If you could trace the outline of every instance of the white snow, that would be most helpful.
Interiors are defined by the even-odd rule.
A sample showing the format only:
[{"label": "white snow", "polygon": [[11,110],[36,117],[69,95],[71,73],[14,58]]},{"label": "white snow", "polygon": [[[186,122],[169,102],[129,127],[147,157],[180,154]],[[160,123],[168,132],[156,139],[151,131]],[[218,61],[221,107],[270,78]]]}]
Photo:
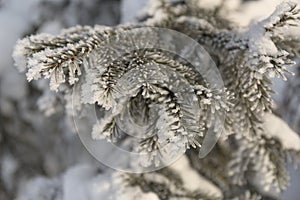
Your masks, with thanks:
[{"label": "white snow", "polygon": [[300,151],[300,139],[297,133],[292,130],[283,120],[273,114],[269,113],[266,113],[264,117],[264,123],[263,125],[267,135],[277,139],[282,145],[284,149],[291,150]]},{"label": "white snow", "polygon": [[274,24],[275,24],[279,21],[281,16],[289,11],[291,7],[296,4],[289,2],[285,2],[276,7],[275,11],[272,14],[272,15],[259,22],[254,24],[250,26],[249,30],[243,35],[248,38],[252,41],[248,43],[250,49],[256,50],[258,52],[254,52],[260,54],[275,55],[278,51],[278,50],[275,45],[270,38],[271,36],[270,34],[266,32],[265,28],[272,28]]},{"label": "white snow", "polygon": [[121,177],[122,173],[118,172],[108,171],[104,173],[97,173],[96,168],[89,165],[79,165],[68,170],[64,176],[63,181],[63,200],[81,200],[85,199],[94,200],[153,200],[159,200],[155,193],[145,193],[138,187],[126,187],[126,186]]},{"label": "white snow", "polygon": [[[96,200],[159,200],[158,196],[151,192],[144,193],[139,186],[131,187],[127,187],[122,176],[126,174],[109,170],[104,173],[98,173],[96,167],[88,164],[84,164],[82,165],[78,165],[69,169],[60,179],[49,179],[41,177],[33,179],[27,184],[25,190],[21,191],[20,196],[17,200],[27,200],[39,198],[39,199],[48,200],[51,194],[56,193],[57,198],[54,200],[84,200],[82,199]],[[222,194],[220,190],[210,182],[196,172],[189,164],[187,157],[184,156],[171,166],[171,168],[180,175],[183,180],[185,188],[189,190],[202,190],[206,193],[222,198]],[[155,175],[147,174],[148,178],[155,178]],[[50,189],[46,192],[47,187]],[[41,196],[44,192],[45,196]]]},{"label": "white snow", "polygon": [[[244,26],[246,26],[252,23],[266,18],[267,17],[275,10],[276,6],[285,1],[283,0],[262,0],[258,1],[249,1],[243,4],[242,5],[236,12],[233,12],[229,13],[229,17],[227,17],[239,25]],[[294,3],[298,1],[294,0]]]},{"label": "white snow", "polygon": [[205,192],[206,193],[212,194],[216,196],[217,197],[222,198],[223,196],[221,190],[208,180],[206,179],[202,176],[194,169],[190,166],[189,162],[186,156],[182,156],[180,159],[170,166],[170,168],[176,171],[181,177],[183,181],[184,185],[184,187],[190,190],[197,190],[197,189]]}]

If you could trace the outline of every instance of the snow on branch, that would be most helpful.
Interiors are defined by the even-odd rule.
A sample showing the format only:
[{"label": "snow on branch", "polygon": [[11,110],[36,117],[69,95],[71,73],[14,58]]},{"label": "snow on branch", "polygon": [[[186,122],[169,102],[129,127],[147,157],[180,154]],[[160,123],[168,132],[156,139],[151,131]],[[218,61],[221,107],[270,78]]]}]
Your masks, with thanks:
[{"label": "snow on branch", "polygon": [[46,79],[50,78],[50,88],[57,91],[60,84],[65,83],[67,77],[70,85],[72,85],[79,80],[77,79],[81,74],[81,65],[87,65],[88,54],[100,44],[101,40],[104,37],[105,31],[109,28],[97,26],[94,28],[77,26],[68,30],[64,30],[61,35],[57,36],[46,34],[42,34],[28,37],[17,42],[13,56],[16,64],[22,72],[25,70],[25,65],[28,70],[26,74],[29,81],[40,78],[42,74]]},{"label": "snow on branch", "polygon": [[276,28],[292,26],[298,26],[299,24],[300,17],[299,14],[299,9],[297,8],[297,4],[294,2],[284,2],[278,6],[271,16],[261,22],[262,26],[269,32],[274,32]]}]

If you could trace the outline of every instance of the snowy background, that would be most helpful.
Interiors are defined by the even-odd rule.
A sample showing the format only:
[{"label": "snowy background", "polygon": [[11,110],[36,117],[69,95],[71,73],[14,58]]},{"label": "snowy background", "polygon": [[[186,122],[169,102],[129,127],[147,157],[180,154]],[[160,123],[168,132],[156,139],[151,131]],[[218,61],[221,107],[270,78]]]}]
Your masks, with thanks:
[{"label": "snowy background", "polygon": [[[55,177],[70,166],[77,165],[81,163],[96,163],[83,148],[78,137],[68,130],[73,129],[64,124],[70,124],[66,119],[56,115],[46,118],[38,110],[37,96],[45,94],[50,91],[42,91],[45,87],[43,82],[28,84],[24,74],[20,74],[13,65],[11,54],[14,46],[18,39],[30,34],[44,32],[57,34],[62,28],[74,26],[78,24],[85,25],[101,24],[112,25],[134,21],[134,17],[139,14],[147,0],[86,0],[82,1],[78,0],[0,0],[0,130],[0,153],[1,159],[0,168],[1,172],[0,193],[0,199],[13,197],[7,191],[19,190],[13,194],[22,193],[22,185],[29,187],[35,186],[56,189],[62,181],[55,179],[51,180],[42,178],[46,176]],[[86,165],[80,165],[68,171],[64,177],[64,194],[70,195],[64,199],[84,199],[87,188],[92,188],[96,184],[106,187],[113,178],[100,175],[95,177],[96,169]],[[250,24],[255,20],[262,19],[270,14],[281,0],[248,1],[242,5],[239,0],[229,0],[232,11],[230,18],[237,23],[243,26]],[[289,167],[291,174],[291,185],[283,195],[283,199],[290,200],[299,199],[300,193],[300,170],[295,171],[290,165]],[[277,81],[275,86],[279,94],[273,96],[279,105],[284,99],[283,92],[285,88],[285,82]],[[218,0],[202,1],[204,6],[219,4]],[[30,180],[29,184],[21,184],[27,182],[29,177],[38,177]],[[84,188],[78,186],[81,184],[86,183]],[[44,98],[44,102],[53,100]],[[68,122],[62,124],[61,119]],[[60,133],[62,137],[54,137]],[[60,156],[61,152],[68,156]],[[100,169],[104,167],[97,163]],[[149,199],[155,199],[149,194]],[[32,189],[32,193],[37,192]],[[98,180],[107,180],[102,182]],[[72,193],[77,190],[81,191]]]}]

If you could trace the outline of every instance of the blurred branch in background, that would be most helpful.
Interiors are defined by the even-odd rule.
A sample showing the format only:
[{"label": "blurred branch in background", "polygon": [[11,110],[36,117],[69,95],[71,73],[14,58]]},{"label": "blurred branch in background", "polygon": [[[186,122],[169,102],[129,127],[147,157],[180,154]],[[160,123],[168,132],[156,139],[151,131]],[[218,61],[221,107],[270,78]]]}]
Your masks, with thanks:
[{"label": "blurred branch in background", "polygon": [[[4,0],[0,2],[0,24],[3,28],[0,34],[0,51],[1,55],[0,64],[0,156],[1,163],[0,168],[1,173],[0,186],[0,200],[14,199],[23,182],[33,177],[40,176],[56,176],[73,164],[80,162],[92,160],[90,156],[85,151],[78,138],[73,131],[72,122],[65,118],[62,110],[53,116],[45,117],[43,113],[39,111],[37,101],[40,96],[45,96],[44,101],[52,102],[59,109],[60,103],[60,97],[56,95],[50,95],[50,100],[47,96],[48,92],[43,81],[36,83],[26,83],[24,76],[20,75],[13,66],[11,55],[14,44],[17,39],[22,37],[40,32],[56,33],[61,29],[79,24],[86,25],[99,24],[114,25],[120,23],[120,1],[116,0],[88,0],[84,1],[70,0],[30,0],[22,1],[16,0],[6,1]],[[69,128],[67,124],[71,124]]]}]

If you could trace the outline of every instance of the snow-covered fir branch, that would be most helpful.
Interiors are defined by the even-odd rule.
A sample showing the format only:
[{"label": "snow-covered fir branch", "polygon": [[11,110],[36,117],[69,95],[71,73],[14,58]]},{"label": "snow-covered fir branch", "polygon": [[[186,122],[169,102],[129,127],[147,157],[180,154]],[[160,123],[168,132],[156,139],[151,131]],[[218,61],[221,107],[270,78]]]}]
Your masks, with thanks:
[{"label": "snow-covered fir branch", "polygon": [[[247,27],[239,27],[223,15],[227,12],[226,1],[214,8],[207,8],[196,0],[152,0],[138,19],[138,23],[113,26],[76,26],[63,30],[59,35],[39,34],[25,37],[17,42],[13,55],[15,63],[20,71],[26,72],[27,80],[49,79],[51,91],[43,87],[43,95],[38,102],[39,108],[49,116],[61,111],[62,104],[70,115],[84,115],[86,105],[94,105],[101,114],[100,121],[93,126],[91,137],[96,140],[105,139],[110,142],[132,143],[132,138],[126,135],[127,124],[131,123],[128,116],[132,117],[139,126],[129,126],[133,132],[144,132],[151,137],[142,140],[136,151],[150,154],[142,163],[147,166],[153,159],[156,165],[163,161],[159,152],[165,144],[174,144],[186,151],[186,155],[173,165],[161,170],[147,174],[132,174],[104,172],[99,173],[95,167],[86,166],[69,169],[66,174],[57,178],[41,178],[27,183],[28,187],[21,191],[18,200],[37,199],[96,199],[103,198],[120,199],[179,200],[198,199],[209,200],[226,199],[231,200],[280,199],[281,192],[285,190],[289,182],[289,177],[286,167],[288,161],[299,162],[300,154],[300,138],[287,124],[274,114],[274,103],[271,97],[272,92],[272,79],[276,76],[284,80],[289,78],[286,74],[292,74],[288,68],[295,64],[295,57],[299,55],[300,39],[283,33],[299,25],[299,11],[296,3],[288,2],[280,4],[270,16]],[[159,35],[154,34],[146,38],[140,37],[134,30],[151,26],[172,29],[188,36],[203,46],[213,59],[223,79],[225,88],[219,88],[211,84],[188,62],[169,52],[148,47],[147,41],[160,41]],[[204,139],[213,125],[217,127],[213,133],[223,133],[212,151],[205,158],[199,159]],[[289,105],[299,105],[298,90],[299,74],[296,74],[294,90],[289,96]],[[219,128],[219,117],[225,113],[223,127]],[[151,128],[145,131],[140,128],[154,122]],[[74,187],[79,189],[78,196],[73,195]],[[131,38],[136,38],[138,42],[131,44]],[[172,47],[172,42],[163,43]],[[292,108],[289,113],[298,112]],[[128,32],[133,33],[128,38]],[[135,49],[130,49],[133,44]]]}]

